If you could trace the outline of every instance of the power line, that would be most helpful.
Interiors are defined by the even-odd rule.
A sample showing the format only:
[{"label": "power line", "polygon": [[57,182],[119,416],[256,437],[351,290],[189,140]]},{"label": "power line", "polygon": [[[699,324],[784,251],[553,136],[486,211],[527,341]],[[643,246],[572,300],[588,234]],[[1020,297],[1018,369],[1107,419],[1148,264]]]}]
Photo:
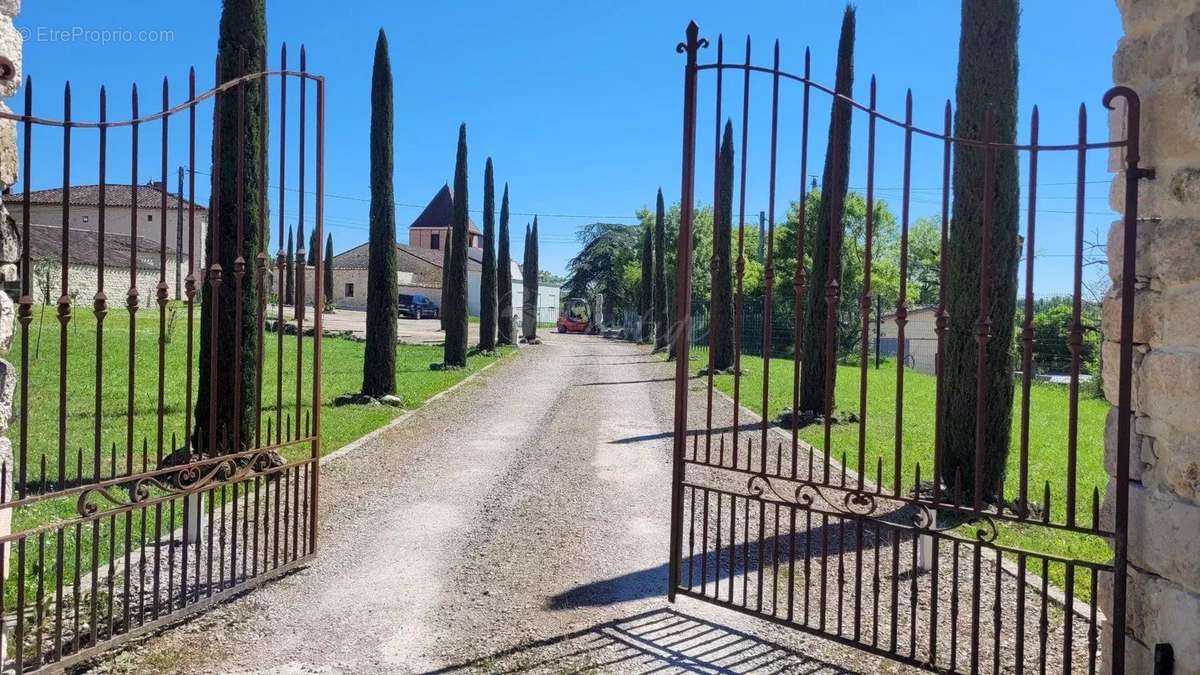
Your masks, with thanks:
[{"label": "power line", "polygon": [[[553,218],[572,218],[602,220],[638,220],[632,216],[596,215],[588,214],[551,213],[533,212],[520,212],[510,211],[511,215],[528,217]],[[372,200],[368,197],[339,194],[326,192],[324,197],[364,203],[368,203]],[[394,201],[395,206],[405,208],[424,209],[426,205],[417,204]],[[298,188],[285,187],[283,190],[296,193],[301,192]],[[195,168],[194,173],[207,176],[212,175]],[[303,194],[316,195],[315,191],[305,190]],[[482,209],[471,209],[470,212],[481,214]],[[269,189],[278,189],[278,185],[267,184]]]}]

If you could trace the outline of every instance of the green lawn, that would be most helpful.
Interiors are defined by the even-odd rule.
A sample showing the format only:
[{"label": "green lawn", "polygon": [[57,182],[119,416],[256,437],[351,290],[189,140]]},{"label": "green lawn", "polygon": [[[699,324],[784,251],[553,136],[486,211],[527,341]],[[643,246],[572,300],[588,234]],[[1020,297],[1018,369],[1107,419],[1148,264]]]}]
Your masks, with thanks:
[{"label": "green lawn", "polygon": [[[1068,392],[1066,386],[1034,384],[1030,395],[1029,500],[1041,505],[1044,485],[1049,482],[1052,494],[1052,517],[1057,521],[1063,520],[1066,489],[1066,443],[1068,424]],[[909,369],[905,374],[902,474],[904,488],[910,491],[918,462],[923,480],[929,480],[933,466],[935,378]],[[867,386],[866,463],[869,479],[874,479],[879,458],[883,460],[883,484],[887,490],[892,484],[895,442],[896,376],[895,363],[885,363],[880,369],[868,368]],[[1091,523],[1093,488],[1103,495],[1108,479],[1103,464],[1103,436],[1109,404],[1101,399],[1081,398],[1079,409],[1077,475],[1077,513],[1081,525]],[[1027,525],[1002,524],[997,542],[1030,551],[1095,562],[1108,561],[1112,556],[1106,541],[1098,537]],[[774,417],[792,406],[793,361],[772,358],[769,393],[769,417]],[[763,363],[760,357],[743,356],[742,404],[762,414]],[[835,408],[858,413],[860,374],[858,366],[839,366],[835,392]],[[858,423],[834,425],[830,448],[835,459],[846,453],[848,468],[857,470]],[[1019,435],[1019,412],[1021,392],[1018,385],[1014,402],[1013,449],[1009,457],[1005,493],[1013,501],[1018,495],[1019,454],[1016,445]],[[800,438],[823,452],[824,434],[822,425],[810,425],[800,431]],[[1089,597],[1090,576],[1081,570],[1076,576],[1076,596]],[[714,383],[720,391],[733,396],[733,375],[717,375]],[[1065,576],[1062,566],[1050,566],[1050,578],[1061,586]],[[696,360],[694,371],[703,367],[703,360]]]},{"label": "green lawn", "polygon": [[[37,491],[44,457],[47,480],[52,484],[59,478],[59,324],[53,307],[46,308],[44,319],[40,307],[35,307],[30,329],[28,477],[32,493]],[[65,474],[68,480],[80,476],[78,457],[82,456],[83,476],[91,478],[94,454],[97,326],[93,313],[87,307],[77,309],[67,327]],[[398,417],[404,410],[383,406],[331,406],[336,395],[360,390],[364,344],[340,337],[323,340],[323,357],[320,447],[325,455]],[[100,433],[102,477],[110,477],[110,453],[115,445],[117,474],[125,473],[128,413],[128,344],[131,324],[127,311],[122,307],[110,310],[103,327],[102,406]],[[158,349],[159,313],[157,308],[138,310],[136,318],[132,440],[135,470],[140,470],[144,452],[147,467],[154,469],[158,453]],[[429,364],[441,362],[442,346],[400,344],[397,349],[397,392],[408,409],[414,408],[492,362],[515,351],[509,347],[496,356],[472,355],[465,370],[432,371]],[[181,443],[185,430],[185,397],[187,366],[187,326],[185,306],[172,304],[178,315],[164,353],[164,404],[162,453],[167,454]],[[13,530],[18,531],[77,517],[75,498],[71,496],[14,508]],[[263,384],[263,434],[275,418],[278,335],[265,333]],[[282,410],[286,426],[288,415],[296,415],[297,337],[283,336]],[[301,419],[311,413],[312,338],[303,338]],[[293,461],[307,455],[308,446],[296,445],[285,448],[284,456]],[[68,536],[64,570],[70,579],[74,552]],[[43,571],[47,589],[58,572],[50,560]],[[20,422],[15,418],[9,433],[16,453]],[[20,333],[9,358],[18,364]],[[33,585],[34,559],[28,560],[29,591]],[[196,351],[198,356],[199,315],[196,311]],[[7,584],[10,604],[15,583]],[[39,324],[42,332],[40,350],[37,346]],[[140,520],[134,519],[134,530],[140,533]]]}]

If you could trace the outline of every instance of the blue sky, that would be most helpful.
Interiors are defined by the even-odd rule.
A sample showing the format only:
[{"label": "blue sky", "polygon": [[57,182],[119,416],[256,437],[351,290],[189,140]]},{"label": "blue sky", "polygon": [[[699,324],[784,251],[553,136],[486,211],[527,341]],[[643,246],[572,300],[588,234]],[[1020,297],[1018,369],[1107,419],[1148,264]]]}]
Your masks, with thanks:
[{"label": "blue sky", "polygon": [[[286,40],[294,66],[297,46],[307,44],[309,69],[327,76],[327,222],[339,252],[367,239],[369,89],[375,34],[381,26],[388,32],[395,82],[395,190],[400,231],[452,174],[457,126],[467,122],[471,165],[471,207],[482,207],[482,163],[492,155],[499,184],[511,184],[515,251],[519,251],[526,214],[540,213],[542,267],[560,273],[577,248],[577,226],[598,220],[632,222],[635,209],[652,204],[659,185],[670,202],[679,198],[682,57],[673,50],[690,18],[714,44],[700,58],[712,61],[718,31],[727,37],[726,59],[740,58],[747,33],[754,37],[754,62],[769,66],[771,41],[781,40],[783,69],[801,72],[805,45],[811,48],[814,79],[831,83],[843,2],[696,2],[344,3],[268,0],[271,59]],[[25,71],[35,78],[35,113],[60,117],[62,82],[72,81],[76,119],[95,119],[97,87],[109,86],[109,119],[128,116],[128,86],[138,83],[144,112],[158,107],[163,75],[172,80],[171,102],[183,101],[188,66],[197,65],[201,89],[211,86],[219,3],[26,1],[16,25],[25,32]],[[1074,142],[1079,103],[1088,105],[1090,138],[1106,138],[1107,120],[1099,100],[1111,83],[1111,57],[1122,29],[1112,0],[1025,1],[1020,42],[1020,135],[1027,137],[1030,108],[1039,103],[1042,142]],[[878,76],[879,109],[901,117],[906,87],[912,87],[917,125],[940,129],[943,102],[954,93],[960,3],[950,0],[907,2],[864,0],[858,7],[855,97],[865,101],[869,76]],[[1069,290],[1074,200],[1074,155],[1042,160],[1035,291],[1044,294]],[[799,87],[785,87],[781,100],[780,165],[775,213],[780,217],[799,190]],[[767,208],[766,173],[769,79],[753,84],[748,214]],[[917,142],[913,159],[913,218],[939,213],[940,145]],[[1106,156],[1095,152],[1088,160],[1086,229],[1090,240],[1115,218],[1108,208]],[[880,126],[876,184],[898,213],[903,136]],[[697,199],[711,202],[712,80],[707,80],[701,102]],[[829,99],[813,96],[809,174],[820,172]],[[159,174],[158,127],[145,130],[139,165],[143,179]],[[865,116],[856,118],[851,186],[865,185]],[[79,141],[71,167],[77,183],[94,178],[95,142]],[[61,183],[61,165],[39,159],[32,177],[36,189]],[[135,39],[108,42],[68,34],[74,28],[129,31]],[[726,80],[725,115],[740,116],[740,77]],[[182,125],[172,129],[171,167],[185,160]],[[128,159],[110,162],[111,181],[128,179]],[[49,136],[36,142],[53,146],[62,140]],[[114,132],[113,148],[128,138]]]}]

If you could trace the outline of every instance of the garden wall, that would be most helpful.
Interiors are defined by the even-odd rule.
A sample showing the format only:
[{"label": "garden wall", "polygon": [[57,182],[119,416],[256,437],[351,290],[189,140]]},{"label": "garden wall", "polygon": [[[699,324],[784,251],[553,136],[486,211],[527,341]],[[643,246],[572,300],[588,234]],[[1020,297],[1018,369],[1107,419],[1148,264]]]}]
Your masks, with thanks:
[{"label": "garden wall", "polygon": [[[1157,177],[1140,185],[1133,393],[1134,420],[1130,454],[1129,557],[1127,673],[1152,673],[1155,644],[1168,643],[1174,649],[1175,673],[1200,674],[1200,462],[1200,297],[1200,6],[1193,0],[1117,0],[1125,29],[1114,59],[1114,81],[1133,88],[1141,98],[1141,165],[1155,170]],[[1104,302],[1104,382],[1109,402],[1116,402],[1119,322],[1122,297],[1114,290]],[[1110,276],[1120,285],[1122,258],[1122,222],[1113,224],[1109,239]],[[1116,422],[1114,409],[1106,436],[1106,467],[1115,476]],[[1114,139],[1125,138],[1123,108],[1110,115],[1110,131]],[[1120,176],[1112,187],[1112,207],[1122,211],[1124,184]],[[1121,170],[1124,156],[1120,150],[1114,152],[1110,169]]]}]

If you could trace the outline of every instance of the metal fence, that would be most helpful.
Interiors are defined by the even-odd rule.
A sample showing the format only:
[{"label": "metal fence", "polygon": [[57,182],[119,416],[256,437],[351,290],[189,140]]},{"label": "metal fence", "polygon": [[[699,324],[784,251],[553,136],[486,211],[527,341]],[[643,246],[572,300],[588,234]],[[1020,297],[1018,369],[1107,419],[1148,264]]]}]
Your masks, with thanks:
[{"label": "metal fence", "polygon": [[[321,336],[321,294],[317,292],[309,337],[302,309],[294,336],[264,333],[267,267],[274,262],[282,295],[284,224],[295,217],[303,247],[306,224],[323,240],[324,78],[308,73],[302,47],[299,70],[288,69],[285,47],[277,70],[269,70],[265,53],[225,66],[243,74],[223,80],[218,64],[214,87],[198,94],[194,69],[179,103],[164,78],[157,112],[142,114],[136,87],[130,92],[128,117],[110,120],[107,92],[99,89],[97,122],[73,118],[71,84],[64,87],[59,119],[36,115],[33,78],[25,80],[23,112],[0,114],[18,127],[24,192],[4,199],[21,221],[21,236],[15,462],[0,466],[0,519],[11,523],[13,533],[0,537],[0,578],[6,578],[0,613],[9,642],[0,658],[14,672],[63,668],[278,574],[314,555],[319,469]],[[168,201],[185,201],[188,241],[197,241],[197,174],[208,168],[208,159],[197,159],[198,131],[212,119],[214,159],[258,144],[260,163],[252,166],[243,150],[235,160],[213,162],[212,185],[236,171],[236,193],[213,189],[209,222],[237,227],[236,246],[211,237],[205,269],[195,255],[188,257],[185,301],[174,305],[168,299]],[[61,171],[61,201],[55,225],[61,227],[54,308],[34,307],[30,246],[33,176],[48,175]],[[158,281],[152,310],[138,294],[139,246],[131,246],[128,263],[105,257],[105,239],[119,234],[153,243]],[[188,167],[187,198],[140,183],[139,167],[156,161],[164,187],[175,164]],[[72,262],[92,256],[98,276],[95,297],[77,298]],[[93,198],[99,215],[96,223],[73,218],[72,208]],[[265,247],[272,218],[277,216],[280,248],[273,262]],[[280,190],[273,214],[267,212],[267,165]],[[81,250],[79,229],[94,230],[98,250]],[[320,290],[321,249],[316,250],[317,288],[296,287],[303,307],[305,293]],[[243,187],[252,182],[260,187],[258,203],[248,203]],[[200,374],[206,372],[210,396],[200,399]],[[248,249],[254,223],[262,251]],[[130,233],[114,232],[127,213]],[[254,323],[242,313],[258,304]],[[242,386],[217,390],[226,378]],[[253,118],[262,133],[247,132]]]},{"label": "metal fence", "polygon": [[[1111,517],[1101,517],[1100,486],[1079,480],[1082,449],[1079,429],[1084,201],[1088,153],[1123,155],[1123,250],[1135,250],[1138,182],[1149,174],[1139,167],[1139,102],[1133,90],[1115,86],[1101,98],[1106,109],[1122,109],[1124,136],[1089,141],[1086,115],[1081,107],[1076,141],[1060,144],[1040,143],[1035,113],[1026,143],[999,143],[990,111],[978,120],[979,138],[955,137],[949,101],[941,130],[915,126],[911,93],[900,116],[879,111],[873,80],[867,103],[857,102],[812,79],[807,51],[800,74],[783,70],[778,41],[770,65],[755,65],[747,37],[743,59],[726,62],[723,38],[715,39],[715,61],[701,63],[698,56],[710,45],[693,22],[676,50],[685,55],[679,261],[692,259],[700,82],[714,89],[702,98],[713,105],[710,154],[717,200],[723,178],[734,184],[735,222],[744,222],[748,137],[752,129],[769,128],[769,149],[753,176],[769,183],[763,336],[755,336],[751,312],[735,325],[735,353],[752,353],[758,343],[773,345],[751,376],[733,369],[734,404],[727,414],[715,405],[713,367],[707,368],[706,415],[689,415],[690,347],[705,341],[705,317],[690,310],[693,265],[679,265],[675,282],[677,315],[674,443],[669,598],[687,596],[937,672],[1096,672],[1104,655],[1113,672],[1124,672],[1135,255],[1125,255],[1122,272],[1119,350]],[[993,392],[985,377],[990,359],[1011,358],[1011,346],[999,340],[1011,326],[993,325],[992,291],[1007,281],[992,278],[992,199],[983,199],[973,306],[950,313],[944,294],[946,265],[940,265],[936,355],[941,364],[951,341],[970,335],[974,380],[947,377],[940,364],[929,401],[905,400],[905,368],[894,368],[894,386],[869,388],[872,223],[877,133],[887,133],[903,149],[896,360],[906,361],[908,180],[915,142],[941,157],[942,252],[947,250],[951,161],[976,161],[988,196],[1001,154],[1028,167],[1030,187],[1021,194],[1026,208],[1023,303],[1019,302],[1020,399],[1006,381],[998,384],[1018,405]],[[830,280],[822,283],[822,301],[806,307],[806,275],[797,273],[794,307],[773,308],[776,197],[797,187],[776,185],[779,161],[796,162],[791,175],[808,176],[810,97],[821,97],[843,112],[832,124],[859,114],[867,126],[865,264],[862,297],[840,297],[840,231],[828,231]],[[1061,397],[1065,431],[1051,438],[1064,469],[1031,463],[1030,437],[1041,420],[1031,418],[1034,341],[1034,265],[1039,157],[1060,152],[1077,165],[1074,274],[1066,397]],[[781,310],[797,324],[808,311],[826,315],[822,358],[825,368],[817,411],[800,410],[800,391],[809,385],[796,358],[772,364],[776,342],[776,316]],[[847,301],[862,309],[856,377],[852,402],[838,402],[856,415],[834,427],[837,308]],[[801,442],[799,428],[777,434],[768,422],[743,421],[738,403],[769,405],[785,391],[792,413],[816,412],[815,442]],[[986,447],[995,437],[984,424],[992,405],[1014,405],[1013,467],[985,483]],[[740,166],[732,177],[721,176],[718,161],[722,124],[730,117],[740,124]],[[1111,545],[1113,559],[1082,559],[1051,544],[1065,538]],[[765,80],[770,86],[769,127],[751,124],[751,82]],[[777,153],[779,126],[799,123],[800,149]],[[881,397],[886,426],[868,434],[868,411]],[[724,78],[732,78],[737,94],[733,113],[724,109]],[[799,88],[791,108],[780,114],[780,87]],[[807,243],[801,229],[795,258],[803,265]],[[802,184],[796,197],[803,223],[807,197]],[[842,203],[833,200],[831,223],[840,223]],[[905,415],[908,405],[928,405],[922,416]],[[1061,597],[1048,590],[1051,576],[1061,580]],[[1019,530],[1024,544],[1016,547],[1010,537]],[[787,387],[770,386],[778,372]],[[1100,608],[1101,592],[1110,594],[1105,611]],[[969,404],[974,413],[948,411]],[[745,255],[739,238],[735,259]],[[952,424],[959,436],[947,439]]]}]

